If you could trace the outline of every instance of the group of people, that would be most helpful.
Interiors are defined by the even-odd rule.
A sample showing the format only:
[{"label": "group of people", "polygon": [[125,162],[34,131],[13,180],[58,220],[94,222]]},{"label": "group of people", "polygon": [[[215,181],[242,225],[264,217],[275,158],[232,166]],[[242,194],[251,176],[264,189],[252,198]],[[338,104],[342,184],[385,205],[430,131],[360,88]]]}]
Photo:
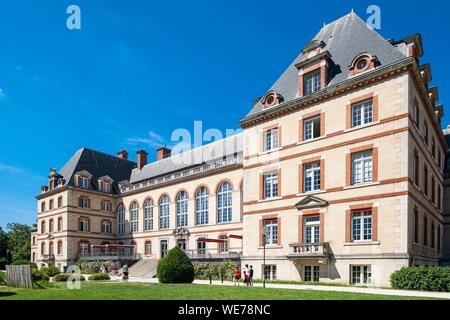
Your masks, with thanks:
[{"label": "group of people", "polygon": [[243,277],[243,281],[246,286],[253,286],[253,277],[254,273],[253,266],[251,265],[246,264],[241,273],[241,270],[239,266],[236,267],[233,272],[233,279],[234,285],[239,285],[240,282]]}]

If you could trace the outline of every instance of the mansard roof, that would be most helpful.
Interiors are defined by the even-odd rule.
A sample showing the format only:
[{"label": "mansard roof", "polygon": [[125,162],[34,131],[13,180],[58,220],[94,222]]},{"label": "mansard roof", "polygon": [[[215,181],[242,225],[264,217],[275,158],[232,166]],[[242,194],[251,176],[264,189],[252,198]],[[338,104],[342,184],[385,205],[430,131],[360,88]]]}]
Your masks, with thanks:
[{"label": "mansard roof", "polygon": [[[400,44],[394,47],[393,43],[385,39],[374,30],[369,28],[365,22],[353,12],[335,21],[324,26],[308,45],[316,43],[322,43],[326,44],[320,49],[323,51],[328,51],[332,58],[333,64],[329,74],[330,80],[327,85],[327,87],[333,86],[342,82],[349,78],[349,71],[348,67],[356,56],[365,52],[377,57],[381,66],[386,66],[400,61],[407,58],[406,46]],[[295,65],[301,64],[305,59],[302,52],[282,74],[269,90],[273,91],[283,96],[285,103],[298,98],[298,70]],[[251,116],[254,116],[264,111],[261,102],[257,102],[243,120]]]},{"label": "mansard roof", "polygon": [[150,179],[170,173],[184,170],[205,164],[219,161],[219,162],[227,158],[232,158],[243,153],[243,133],[238,133],[238,134],[192,149],[146,165],[140,170],[136,168],[132,170],[130,181],[130,183],[134,183]]},{"label": "mansard roof", "polygon": [[117,183],[118,182],[129,179],[132,169],[137,165],[134,162],[86,148],[80,148],[63,167],[59,172],[65,181],[65,185],[75,186],[75,179],[74,177],[77,172],[86,171],[92,175],[91,183],[95,190],[98,190],[98,181],[100,177],[109,176],[114,181],[113,186],[113,192],[117,193],[119,190]]}]

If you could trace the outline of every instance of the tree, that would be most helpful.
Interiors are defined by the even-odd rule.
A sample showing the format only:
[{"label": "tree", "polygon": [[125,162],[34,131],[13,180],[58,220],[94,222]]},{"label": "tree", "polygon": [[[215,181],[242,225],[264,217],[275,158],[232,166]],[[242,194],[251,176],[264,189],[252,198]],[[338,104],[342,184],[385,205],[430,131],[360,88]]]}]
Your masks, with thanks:
[{"label": "tree", "polygon": [[23,224],[15,223],[9,223],[7,226],[8,230],[7,237],[8,248],[12,251],[12,260],[30,260],[31,252],[31,245],[30,241],[31,235],[31,227],[27,225]]},{"label": "tree", "polygon": [[8,247],[7,236],[7,235],[4,230],[0,227],[0,259],[2,258],[6,258],[7,253],[6,251]]}]

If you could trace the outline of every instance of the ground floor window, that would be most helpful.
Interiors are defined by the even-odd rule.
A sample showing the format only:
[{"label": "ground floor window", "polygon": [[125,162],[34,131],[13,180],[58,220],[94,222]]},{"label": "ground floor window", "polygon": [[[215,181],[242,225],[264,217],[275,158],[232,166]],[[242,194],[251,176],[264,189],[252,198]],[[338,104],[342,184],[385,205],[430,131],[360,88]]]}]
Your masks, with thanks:
[{"label": "ground floor window", "polygon": [[277,278],[277,270],[276,265],[265,265],[263,271],[263,275],[264,279],[269,280],[276,280]]},{"label": "ground floor window", "polygon": [[184,239],[178,239],[177,242],[177,246],[181,248],[182,250],[186,250],[186,240]]},{"label": "ground floor window", "polygon": [[351,283],[355,285],[371,284],[371,267],[369,266],[351,266]]},{"label": "ground floor window", "polygon": [[204,241],[197,241],[197,254],[201,255],[202,254],[206,254],[206,242]]},{"label": "ground floor window", "polygon": [[167,254],[168,250],[168,241],[166,240],[161,240],[160,244],[160,248],[161,258],[162,258]]},{"label": "ground floor window", "polygon": [[318,282],[319,280],[319,266],[304,266],[304,275],[303,280],[307,282],[313,282],[311,281]]}]

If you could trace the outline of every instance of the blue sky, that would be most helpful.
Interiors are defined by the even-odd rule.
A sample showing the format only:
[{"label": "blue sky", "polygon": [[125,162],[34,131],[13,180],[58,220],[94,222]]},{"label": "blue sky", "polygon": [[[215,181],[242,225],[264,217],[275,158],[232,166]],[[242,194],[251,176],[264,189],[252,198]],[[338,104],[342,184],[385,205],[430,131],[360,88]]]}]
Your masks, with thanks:
[{"label": "blue sky", "polygon": [[[113,154],[125,147],[134,159],[136,150],[145,148],[153,160],[155,146],[170,143],[171,132],[178,127],[192,130],[195,119],[203,121],[203,128],[238,129],[238,121],[250,110],[252,99],[262,95],[323,25],[345,15],[353,8],[363,19],[367,19],[366,8],[372,4],[380,5],[382,22],[380,33],[387,38],[399,39],[417,32],[422,33],[425,51],[422,61],[432,63],[433,83],[439,84],[440,100],[445,106],[450,86],[444,79],[448,65],[449,43],[446,39],[449,28],[448,4],[428,1],[429,7],[418,1],[301,1],[297,0],[257,1],[196,0],[190,1],[85,1],[80,0],[24,1],[2,1],[0,8],[0,227],[12,222],[32,224],[37,216],[35,196],[46,179],[50,167],[61,168],[77,149],[84,146]],[[81,30],[69,31],[66,27],[66,9],[72,3],[81,7]],[[450,122],[450,111],[445,116],[443,126]]]}]

